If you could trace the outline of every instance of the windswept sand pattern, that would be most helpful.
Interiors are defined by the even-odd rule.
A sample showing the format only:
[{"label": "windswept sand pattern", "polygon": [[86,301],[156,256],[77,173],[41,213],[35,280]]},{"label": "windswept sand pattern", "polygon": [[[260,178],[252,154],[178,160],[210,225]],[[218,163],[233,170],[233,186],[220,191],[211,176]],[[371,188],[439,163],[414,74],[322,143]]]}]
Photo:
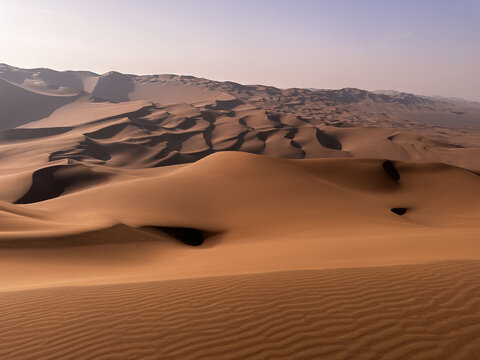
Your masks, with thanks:
[{"label": "windswept sand pattern", "polygon": [[402,359],[480,359],[480,139],[480,103],[454,99],[420,96],[392,91],[282,89],[260,85],[244,85],[176,75],[132,75],[112,72],[101,75],[90,72],[16,68],[0,63],[0,360],[31,359]]},{"label": "windswept sand pattern", "polygon": [[438,263],[384,267],[297,271],[102,286],[54,288],[5,293],[0,294],[0,358],[6,359],[295,359],[477,359],[480,352],[480,261],[454,261]]},{"label": "windswept sand pattern", "polygon": [[[97,105],[83,116],[91,121],[80,123],[73,121],[71,126],[59,127],[57,118],[41,120],[34,127],[0,130],[0,160],[0,167],[10,172],[35,171],[52,165],[81,164],[93,166],[106,166],[116,168],[147,168],[194,162],[216,152],[227,151],[238,151],[290,159],[344,157],[385,158],[398,160],[442,162],[475,170],[480,169],[480,147],[466,147],[438,141],[407,131],[390,128],[342,128],[325,125],[321,119],[309,119],[291,114],[276,114],[241,103],[216,100],[214,105],[196,106],[185,104],[158,106],[141,103],[125,103],[115,112],[109,107]],[[73,119],[78,115],[76,106],[69,110],[64,108],[64,116]],[[29,160],[25,162],[26,154]]]}]

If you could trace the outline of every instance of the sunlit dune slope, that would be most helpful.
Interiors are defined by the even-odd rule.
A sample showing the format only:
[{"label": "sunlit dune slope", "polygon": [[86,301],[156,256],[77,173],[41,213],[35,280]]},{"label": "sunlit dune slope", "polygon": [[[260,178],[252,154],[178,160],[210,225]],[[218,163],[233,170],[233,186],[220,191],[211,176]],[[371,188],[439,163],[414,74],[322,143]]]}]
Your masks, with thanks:
[{"label": "sunlit dune slope", "polygon": [[122,359],[127,358],[166,359],[475,359],[479,352],[480,170],[480,103],[434,98],[390,91],[281,89],[260,85],[244,85],[176,75],[134,75],[111,72],[102,75],[81,71],[60,72],[48,69],[19,69],[0,63],[0,317],[0,358],[13,359]]},{"label": "sunlit dune slope", "polygon": [[[203,160],[146,178],[130,178],[116,179],[116,174],[96,174],[91,177],[108,176],[92,187],[62,196],[62,187],[52,199],[25,205],[2,204],[0,243],[7,250],[0,268],[18,267],[23,275],[14,281],[4,278],[5,284],[32,283],[46,275],[48,282],[75,280],[88,276],[93,282],[103,277],[160,278],[245,273],[293,269],[395,264],[454,259],[470,259],[479,257],[480,176],[466,170],[442,164],[353,159],[287,160],[235,152],[225,152],[211,155]],[[113,264],[107,266],[89,261],[90,251],[111,251]],[[128,268],[115,261],[115,254],[129,251],[134,260]],[[67,266],[70,256],[83,257],[89,268]],[[28,264],[38,252],[51,254],[33,261],[48,274],[41,275]],[[88,236],[87,244],[99,244],[97,249],[78,251],[78,246],[86,243],[81,236]],[[124,226],[124,230],[101,236],[92,231],[112,232],[116,226]],[[32,186],[25,198],[36,196],[36,188]],[[181,243],[194,245],[204,244],[196,249]],[[137,242],[137,247],[128,246],[128,242]],[[152,254],[144,257],[148,248]]]}]

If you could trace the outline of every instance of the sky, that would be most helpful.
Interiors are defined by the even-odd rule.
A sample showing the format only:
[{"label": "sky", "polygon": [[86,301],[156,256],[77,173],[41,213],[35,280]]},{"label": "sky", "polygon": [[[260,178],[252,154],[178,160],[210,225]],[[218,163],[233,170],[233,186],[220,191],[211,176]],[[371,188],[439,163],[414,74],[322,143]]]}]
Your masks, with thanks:
[{"label": "sky", "polygon": [[355,87],[369,90],[390,89],[426,95],[452,96],[480,101],[480,0],[222,0],[81,0],[0,0],[0,63],[27,68],[46,67],[58,70],[88,70],[100,73],[111,71],[138,74],[168,73],[197,76],[217,80],[228,80],[248,84],[262,84],[280,87],[336,88]]}]

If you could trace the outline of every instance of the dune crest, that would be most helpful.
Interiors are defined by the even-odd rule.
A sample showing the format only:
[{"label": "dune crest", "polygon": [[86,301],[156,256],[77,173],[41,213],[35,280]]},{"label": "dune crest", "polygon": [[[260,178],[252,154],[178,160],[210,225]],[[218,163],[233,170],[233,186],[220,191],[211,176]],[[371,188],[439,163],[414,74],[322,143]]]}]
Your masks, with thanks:
[{"label": "dune crest", "polygon": [[[39,284],[36,271],[23,270],[42,246],[52,250],[41,250],[52,255],[40,261],[42,268],[70,268],[69,272],[51,271],[50,283],[90,278],[91,283],[108,276],[113,282],[124,281],[126,276],[135,279],[152,279],[178,278],[284,270],[316,269],[347,266],[388,265],[457,259],[475,259],[480,253],[478,240],[480,212],[480,177],[470,171],[446,165],[431,163],[352,159],[287,160],[236,152],[221,152],[209,156],[195,163],[178,167],[168,172],[152,169],[148,177],[138,175],[137,170],[102,173],[79,165],[47,168],[48,172],[38,174],[31,188],[16,202],[29,204],[8,206],[6,215],[13,216],[12,208],[26,214],[14,219],[5,218],[5,231],[0,232],[0,248],[14,249],[16,241],[22,249],[21,258],[0,265],[0,271],[6,274],[17,268],[25,280],[16,280],[17,285],[34,286]],[[138,245],[139,260],[146,248],[151,249],[151,255],[130,268],[114,267],[103,270],[92,264],[87,274],[82,268],[67,266],[69,257],[79,253],[76,248],[82,236],[88,238],[86,254],[95,251],[95,235],[88,235],[93,231],[106,231],[114,225],[123,226],[132,234],[128,242]],[[118,234],[112,231],[108,247],[114,249]],[[408,209],[401,216],[391,209]],[[15,258],[14,250],[8,250],[4,255]],[[39,195],[51,194],[48,199],[34,198]],[[42,181],[48,178],[48,188],[42,188]],[[452,235],[456,238],[456,247],[451,246]],[[97,246],[107,246],[100,237]],[[196,250],[181,243],[200,246]],[[62,257],[66,262],[49,261]],[[61,249],[53,245],[59,243],[61,237]],[[129,237],[122,236],[121,244]],[[181,266],[187,260],[189,267]]]}]

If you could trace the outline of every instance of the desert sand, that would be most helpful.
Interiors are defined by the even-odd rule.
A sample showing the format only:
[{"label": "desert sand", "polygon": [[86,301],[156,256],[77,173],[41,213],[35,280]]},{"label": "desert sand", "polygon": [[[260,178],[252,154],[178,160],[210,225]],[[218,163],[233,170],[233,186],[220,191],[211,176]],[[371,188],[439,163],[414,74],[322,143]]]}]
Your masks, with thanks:
[{"label": "desert sand", "polygon": [[23,69],[0,65],[0,301],[0,357],[7,359],[279,359],[478,359],[480,343],[480,104],[391,92],[369,92],[357,89],[326,90],[282,89],[258,85],[249,86],[176,75],[127,75],[113,72],[102,75],[81,71],[58,72],[47,69]]}]

